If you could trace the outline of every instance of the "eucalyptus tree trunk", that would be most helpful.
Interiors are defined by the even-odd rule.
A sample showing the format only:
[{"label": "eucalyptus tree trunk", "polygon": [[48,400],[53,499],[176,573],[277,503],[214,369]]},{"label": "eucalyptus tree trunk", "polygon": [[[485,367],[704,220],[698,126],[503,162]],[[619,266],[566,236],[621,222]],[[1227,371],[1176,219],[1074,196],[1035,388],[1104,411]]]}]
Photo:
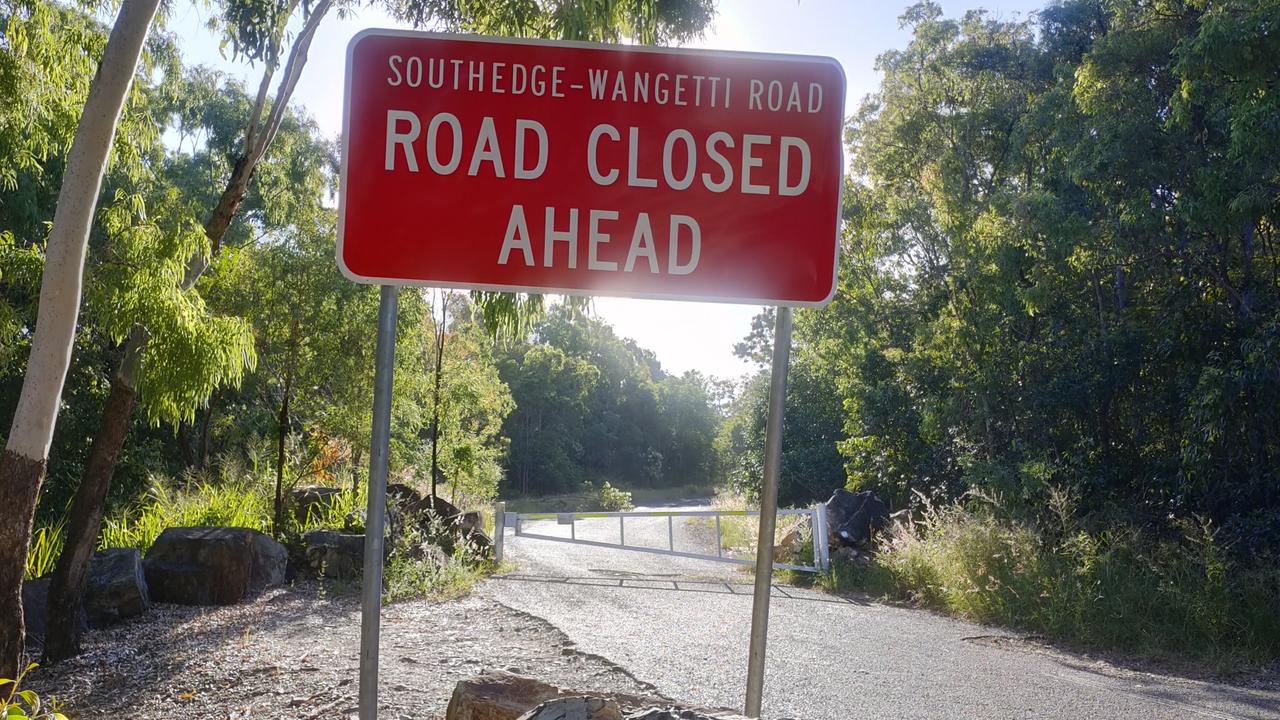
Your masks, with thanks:
[{"label": "eucalyptus tree trunk", "polygon": [[70,509],[65,549],[59,556],[50,585],[47,612],[48,619],[43,661],[51,663],[77,655],[80,651],[80,639],[76,621],[87,578],[87,572],[100,528],[110,482],[111,474],[128,428],[129,413],[124,408],[132,407],[135,395],[134,382],[139,359],[136,352],[126,357],[111,383],[104,414],[111,421],[102,427],[92,444],[83,480],[75,495]]},{"label": "eucalyptus tree trunk", "polygon": [[[111,392],[92,445],[98,463],[92,456],[73,501],[71,524],[83,526],[83,532],[76,536],[69,536],[59,557],[57,575],[66,575],[67,582],[51,584],[49,599],[49,624],[51,638],[55,627],[59,636],[53,647],[74,654],[78,645],[78,626],[73,621],[83,603],[84,580],[87,575],[88,565],[100,529],[106,495],[112,479],[116,459],[123,446],[136,399],[138,363],[130,360],[140,358],[148,338],[145,328],[138,328],[128,336],[123,349],[121,366],[113,376]],[[277,132],[308,56],[310,44],[321,21],[332,5],[332,0],[322,0],[313,9],[292,47],[275,97],[267,108],[268,92],[275,68],[270,65],[264,73],[246,132],[244,151],[236,161],[224,189],[205,226],[211,257],[219,250],[222,240],[246,194],[255,169]],[[204,253],[197,253],[189,259],[180,288],[186,291],[192,288],[209,265]],[[70,655],[56,655],[46,650],[45,662],[54,662]],[[126,6],[131,2],[151,2],[153,15],[158,0],[126,0]],[[5,606],[0,603],[0,624],[3,620]],[[3,573],[0,569],[0,588],[5,588]],[[0,490],[0,508],[6,498]],[[0,545],[4,540],[4,529],[0,529]],[[26,538],[31,534],[28,520]]]},{"label": "eucalyptus tree trunk", "polygon": [[124,0],[104,51],[69,152],[46,253],[35,334],[14,419],[0,466],[0,507],[6,508],[7,520],[0,524],[0,677],[15,678],[21,669],[25,627],[22,609],[21,590],[37,497],[43,480],[62,391],[71,356],[81,296],[87,241],[112,141],[159,0]]}]

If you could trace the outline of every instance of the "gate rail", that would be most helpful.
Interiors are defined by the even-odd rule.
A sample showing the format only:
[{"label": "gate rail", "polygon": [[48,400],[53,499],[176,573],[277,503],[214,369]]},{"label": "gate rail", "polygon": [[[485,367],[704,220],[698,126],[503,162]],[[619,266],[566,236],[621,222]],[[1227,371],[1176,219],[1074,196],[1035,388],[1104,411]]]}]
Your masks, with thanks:
[{"label": "gate rail", "polygon": [[[521,513],[505,512],[505,503],[499,503],[495,510],[497,520],[496,547],[501,548],[501,529],[512,527],[516,536],[575,544],[754,566],[756,560],[726,556],[722,544],[722,517],[759,517],[760,511],[733,511],[729,510],[687,511],[580,512],[574,513]],[[807,565],[775,562],[774,568],[806,572],[819,572],[830,568],[829,549],[825,540],[827,533],[825,507],[821,504],[805,509],[778,509],[777,516],[807,516],[813,542],[813,564]],[[716,534],[716,554],[689,552],[675,549],[674,534],[674,518],[714,518]],[[626,545],[626,519],[667,517],[668,548]],[[581,520],[618,518],[618,543],[577,538],[577,522]],[[554,519],[559,524],[569,526],[570,534],[568,538],[531,532],[524,529],[523,522]]]}]

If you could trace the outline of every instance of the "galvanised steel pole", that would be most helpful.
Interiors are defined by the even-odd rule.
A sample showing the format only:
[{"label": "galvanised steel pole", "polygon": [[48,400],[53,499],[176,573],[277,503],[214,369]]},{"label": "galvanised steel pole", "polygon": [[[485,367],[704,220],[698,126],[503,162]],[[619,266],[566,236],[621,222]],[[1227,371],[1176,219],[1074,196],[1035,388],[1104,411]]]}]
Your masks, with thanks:
[{"label": "galvanised steel pole", "polygon": [[368,485],[363,572],[359,688],[359,720],[377,720],[378,662],[384,547],[384,529],[394,362],[397,318],[398,287],[385,285],[381,289],[377,329],[373,416]]},{"label": "galvanised steel pole", "polygon": [[778,307],[776,313],[763,480],[754,584],[754,591],[745,710],[745,714],[751,718],[760,718],[761,710],[770,596],[774,557],[773,546],[776,525],[777,503],[786,384],[792,329],[792,310],[788,307]]}]

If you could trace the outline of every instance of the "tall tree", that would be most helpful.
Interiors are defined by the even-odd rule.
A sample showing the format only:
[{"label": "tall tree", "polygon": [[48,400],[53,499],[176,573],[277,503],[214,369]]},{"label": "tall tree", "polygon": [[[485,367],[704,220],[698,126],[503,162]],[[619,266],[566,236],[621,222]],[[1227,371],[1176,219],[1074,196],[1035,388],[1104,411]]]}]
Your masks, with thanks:
[{"label": "tall tree", "polygon": [[[222,192],[204,224],[204,240],[187,259],[182,273],[169,281],[172,287],[157,289],[163,294],[189,294],[222,246],[222,241],[247,193],[250,179],[284,122],[290,100],[308,56],[311,41],[333,0],[322,0],[303,16],[303,27],[292,42],[274,98],[269,95],[285,39],[286,26],[293,13],[293,4],[283,13],[274,4],[231,3],[226,6],[228,35],[238,51],[265,64],[258,91],[245,125],[243,149],[232,166]],[[112,377],[107,401],[69,516],[69,533],[52,582],[49,601],[50,633],[45,645],[45,659],[51,663],[79,653],[79,639],[75,617],[81,606],[88,565],[98,533],[117,458],[124,444],[147,358],[155,362],[163,355],[153,345],[176,340],[162,332],[173,324],[136,324],[121,339],[120,362]],[[232,352],[213,356],[229,363],[195,380],[204,392],[175,394],[173,411],[183,416],[193,413],[196,405],[203,403],[223,378],[238,378],[249,355]]]},{"label": "tall tree", "polygon": [[105,48],[95,81],[91,86],[70,151],[45,256],[38,321],[19,403],[0,463],[0,504],[10,509],[13,521],[0,530],[0,617],[10,619],[0,627],[0,677],[16,677],[20,669],[24,632],[21,591],[36,500],[42,483],[79,314],[85,255],[90,227],[117,122],[134,75],[150,25],[158,7],[158,0],[124,0]]}]

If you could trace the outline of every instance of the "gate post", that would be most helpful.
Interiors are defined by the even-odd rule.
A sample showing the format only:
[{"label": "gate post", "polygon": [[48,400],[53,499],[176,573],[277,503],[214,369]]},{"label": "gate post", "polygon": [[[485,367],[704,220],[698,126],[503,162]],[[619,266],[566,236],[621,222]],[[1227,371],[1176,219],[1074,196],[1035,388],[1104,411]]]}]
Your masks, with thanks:
[{"label": "gate post", "polygon": [[494,534],[493,538],[494,558],[499,565],[503,561],[504,545],[505,517],[505,502],[501,501],[494,503]]},{"label": "gate post", "polygon": [[830,569],[829,545],[829,535],[827,527],[826,508],[825,503],[817,503],[811,509],[813,520],[813,541],[815,566],[821,571]]}]

